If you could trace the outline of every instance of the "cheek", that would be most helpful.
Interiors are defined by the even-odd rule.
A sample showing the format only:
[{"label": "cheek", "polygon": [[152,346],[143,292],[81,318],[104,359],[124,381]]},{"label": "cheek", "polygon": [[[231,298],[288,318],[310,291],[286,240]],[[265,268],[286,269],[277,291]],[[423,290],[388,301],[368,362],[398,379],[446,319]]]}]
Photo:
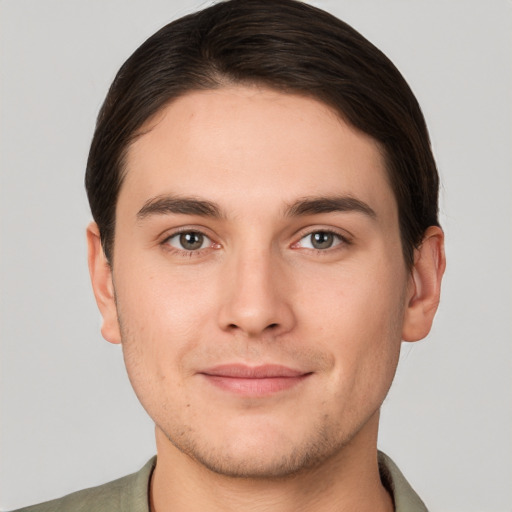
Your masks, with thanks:
[{"label": "cheek", "polygon": [[[158,423],[161,417],[169,416],[174,417],[176,404],[189,402],[183,373],[175,369],[183,367],[186,354],[193,351],[199,337],[197,325],[201,325],[201,315],[200,308],[191,307],[190,302],[183,300],[182,295],[178,293],[171,279],[164,279],[138,272],[137,277],[122,280],[127,286],[118,286],[116,290],[118,314],[121,332],[123,354],[128,377],[139,400],[150,416]],[[168,396],[178,396],[180,400],[171,400]]]},{"label": "cheek", "polygon": [[171,369],[181,365],[182,358],[194,350],[209,324],[211,317],[212,292],[211,287],[205,286],[201,279],[186,278],[181,275],[160,269],[130,266],[139,270],[135,273],[123,273],[123,267],[119,268],[115,276],[117,306],[122,335],[123,348],[128,372],[140,372],[143,368],[157,380],[175,378]]},{"label": "cheek", "polygon": [[298,293],[301,297],[297,302],[301,305],[305,317],[322,330],[334,330],[341,337],[346,333],[362,340],[377,342],[379,338],[386,338],[393,332],[398,333],[403,315],[406,284],[404,272],[397,266],[396,270],[390,271],[385,264],[363,264],[341,266],[324,272],[312,272],[298,280],[301,284]]},{"label": "cheek", "polygon": [[396,368],[401,342],[401,329],[404,313],[405,287],[405,274],[401,266],[388,260],[387,264],[361,265],[361,270],[357,267],[346,267],[324,276],[317,274],[316,282],[311,282],[309,287],[304,286],[301,294],[309,300],[303,300],[304,316],[307,320],[308,337],[319,341],[323,346],[323,350],[331,352],[336,366],[334,370],[335,380],[333,386],[338,389],[347,389],[339,383],[344,380],[354,386],[369,391],[370,387],[384,388],[390,384]]},{"label": "cheek", "polygon": [[211,302],[211,296],[215,294],[212,289],[212,284],[205,273],[191,271],[185,267],[174,268],[170,265],[165,265],[165,261],[162,263],[144,266],[128,265],[121,267],[115,275],[116,293],[119,308],[124,317],[129,316],[130,323],[136,326],[138,330],[146,329],[159,331],[164,330],[169,330],[179,336],[197,328],[206,309]]}]

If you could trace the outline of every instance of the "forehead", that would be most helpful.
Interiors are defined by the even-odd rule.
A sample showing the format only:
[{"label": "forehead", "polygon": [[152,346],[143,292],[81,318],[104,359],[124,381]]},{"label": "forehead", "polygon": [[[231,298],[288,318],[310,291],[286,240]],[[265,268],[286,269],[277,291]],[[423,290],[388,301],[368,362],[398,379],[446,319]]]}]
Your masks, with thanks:
[{"label": "forehead", "polygon": [[149,198],[164,194],[201,196],[217,202],[240,203],[241,198],[258,198],[261,207],[266,202],[293,202],[297,197],[336,194],[355,195],[393,211],[397,208],[388,182],[383,155],[377,142],[344,122],[331,108],[317,100],[299,95],[282,93],[263,88],[234,86],[214,90],[191,92],[171,102],[143,127],[141,134],[128,149],[125,170],[126,174],[118,202],[123,203],[123,195],[129,194],[131,203],[142,203]]}]

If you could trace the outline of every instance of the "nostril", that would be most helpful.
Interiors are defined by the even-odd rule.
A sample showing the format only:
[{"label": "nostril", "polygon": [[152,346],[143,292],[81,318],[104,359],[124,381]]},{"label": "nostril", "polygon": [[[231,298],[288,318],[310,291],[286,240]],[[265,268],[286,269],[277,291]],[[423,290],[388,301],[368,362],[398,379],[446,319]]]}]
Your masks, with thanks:
[{"label": "nostril", "polygon": [[278,324],[277,323],[273,323],[271,324],[266,328],[270,329],[274,329],[278,327]]}]

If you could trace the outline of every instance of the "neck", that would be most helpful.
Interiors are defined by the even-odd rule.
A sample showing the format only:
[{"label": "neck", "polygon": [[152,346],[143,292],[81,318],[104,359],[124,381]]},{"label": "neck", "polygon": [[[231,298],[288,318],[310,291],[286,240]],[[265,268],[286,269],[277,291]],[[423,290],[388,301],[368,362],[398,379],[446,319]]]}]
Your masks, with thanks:
[{"label": "neck", "polygon": [[336,453],[313,468],[308,468],[288,477],[273,479],[236,478],[214,473],[174,447],[163,433],[157,427],[156,432],[158,458],[151,482],[150,499],[152,512],[171,510],[178,512],[194,512],[207,510],[213,512],[246,512],[299,512],[315,510],[315,512],[346,511],[390,512],[394,510],[392,499],[382,485],[378,468],[376,443],[378,420],[378,413],[375,419],[365,425],[352,441]]}]

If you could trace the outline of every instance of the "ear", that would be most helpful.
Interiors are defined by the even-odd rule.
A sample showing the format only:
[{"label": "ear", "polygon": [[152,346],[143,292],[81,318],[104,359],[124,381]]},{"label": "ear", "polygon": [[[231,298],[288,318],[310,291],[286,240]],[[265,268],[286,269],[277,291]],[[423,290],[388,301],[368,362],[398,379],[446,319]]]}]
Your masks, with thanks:
[{"label": "ear", "polygon": [[87,229],[88,257],[88,265],[93,289],[97,304],[103,318],[101,333],[106,340],[112,343],[120,343],[121,339],[112,276],[112,269],[104,253],[101,243],[100,235],[97,223],[91,222]]},{"label": "ear", "polygon": [[431,226],[426,230],[421,246],[414,251],[414,265],[410,277],[406,307],[402,332],[402,340],[407,341],[417,341],[424,338],[429,332],[439,303],[441,283],[446,264],[444,248],[444,234],[441,228],[436,226]]}]

